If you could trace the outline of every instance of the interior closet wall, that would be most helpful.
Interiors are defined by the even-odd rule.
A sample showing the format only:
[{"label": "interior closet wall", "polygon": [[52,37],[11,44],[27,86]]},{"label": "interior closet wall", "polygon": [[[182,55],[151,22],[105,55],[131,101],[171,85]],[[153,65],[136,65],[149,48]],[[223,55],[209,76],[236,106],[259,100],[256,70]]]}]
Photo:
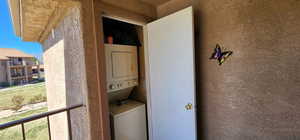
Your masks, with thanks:
[{"label": "interior closet wall", "polygon": [[144,103],[148,102],[147,101],[147,97],[146,82],[145,65],[145,56],[144,51],[145,47],[144,43],[143,28],[142,26],[136,26],[136,28],[139,40],[142,45],[138,47],[138,53],[139,61],[138,59],[139,65],[139,85],[135,88],[133,98]]}]

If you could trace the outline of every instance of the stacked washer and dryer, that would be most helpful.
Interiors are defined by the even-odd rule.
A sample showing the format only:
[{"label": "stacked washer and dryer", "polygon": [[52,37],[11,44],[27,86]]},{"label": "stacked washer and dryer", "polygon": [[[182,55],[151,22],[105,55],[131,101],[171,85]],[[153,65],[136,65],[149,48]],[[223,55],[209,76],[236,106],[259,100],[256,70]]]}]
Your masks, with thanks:
[{"label": "stacked washer and dryer", "polygon": [[136,46],[122,45],[109,44],[105,44],[106,58],[107,84],[107,90],[109,99],[110,107],[110,115],[112,135],[112,140],[147,140],[146,112],[145,104],[134,100],[128,99],[129,95],[133,92],[134,87],[138,86],[138,61],[137,48]]}]

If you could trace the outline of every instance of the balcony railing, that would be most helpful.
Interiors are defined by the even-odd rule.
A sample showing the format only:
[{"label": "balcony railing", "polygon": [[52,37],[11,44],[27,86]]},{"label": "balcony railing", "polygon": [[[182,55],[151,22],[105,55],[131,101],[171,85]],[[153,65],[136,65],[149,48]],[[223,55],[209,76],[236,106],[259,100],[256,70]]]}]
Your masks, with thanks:
[{"label": "balcony railing", "polygon": [[3,124],[0,125],[0,131],[14,126],[21,125],[22,132],[22,136],[23,140],[26,140],[26,136],[24,124],[30,122],[44,118],[47,118],[48,130],[48,132],[49,140],[51,140],[51,133],[50,124],[51,126],[49,119],[50,116],[55,115],[60,113],[65,112],[67,113],[68,129],[69,136],[69,140],[72,140],[72,132],[71,128],[72,128],[71,124],[70,113],[71,110],[76,109],[84,106],[82,105],[84,104],[78,104],[80,105],[76,105],[60,109],[51,111],[44,113],[43,113],[29,117],[14,121]]},{"label": "balcony railing", "polygon": [[9,66],[20,66],[24,65],[22,61],[9,61]]}]

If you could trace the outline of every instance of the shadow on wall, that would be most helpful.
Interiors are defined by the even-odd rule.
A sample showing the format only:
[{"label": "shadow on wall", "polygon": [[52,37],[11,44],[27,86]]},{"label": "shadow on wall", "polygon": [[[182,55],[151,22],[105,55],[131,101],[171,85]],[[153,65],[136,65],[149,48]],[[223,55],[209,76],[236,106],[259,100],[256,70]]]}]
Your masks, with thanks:
[{"label": "shadow on wall", "polygon": [[[199,9],[195,6],[194,7],[194,15],[195,33],[195,56],[196,62],[195,60],[196,72],[196,90],[197,110],[197,129],[198,139],[205,139],[205,131],[206,121],[204,114],[202,113],[205,103],[203,96],[201,96],[203,91],[202,89],[202,85],[203,79],[201,78],[203,73],[201,67],[201,58],[202,51],[201,46],[202,32],[201,34],[202,29],[201,23],[201,17],[202,17]],[[198,2],[194,1],[193,5],[197,5],[197,3]]]}]

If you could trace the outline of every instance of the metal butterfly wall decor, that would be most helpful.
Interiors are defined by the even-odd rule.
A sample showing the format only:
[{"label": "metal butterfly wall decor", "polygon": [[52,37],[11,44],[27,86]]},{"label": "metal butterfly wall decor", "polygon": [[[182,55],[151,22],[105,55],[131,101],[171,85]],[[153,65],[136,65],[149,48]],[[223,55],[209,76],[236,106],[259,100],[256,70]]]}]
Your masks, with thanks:
[{"label": "metal butterfly wall decor", "polygon": [[214,52],[210,58],[211,59],[218,60],[220,66],[221,65],[228,59],[226,58],[228,58],[234,53],[231,51],[226,51],[222,52],[222,50],[219,44],[217,44],[215,50],[214,48]]}]

